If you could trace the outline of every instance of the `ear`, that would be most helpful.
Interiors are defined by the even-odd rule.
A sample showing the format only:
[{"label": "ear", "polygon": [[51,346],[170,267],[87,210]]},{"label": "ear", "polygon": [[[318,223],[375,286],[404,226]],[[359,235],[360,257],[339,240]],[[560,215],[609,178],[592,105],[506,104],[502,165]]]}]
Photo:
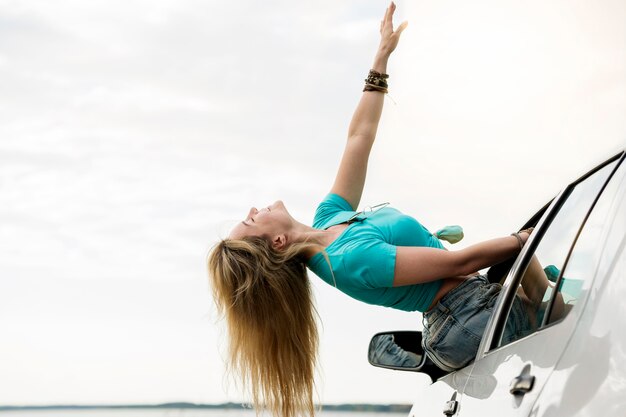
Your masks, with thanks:
[{"label": "ear", "polygon": [[272,247],[277,250],[281,250],[285,249],[287,244],[287,240],[286,235],[282,234],[275,236],[272,241]]}]

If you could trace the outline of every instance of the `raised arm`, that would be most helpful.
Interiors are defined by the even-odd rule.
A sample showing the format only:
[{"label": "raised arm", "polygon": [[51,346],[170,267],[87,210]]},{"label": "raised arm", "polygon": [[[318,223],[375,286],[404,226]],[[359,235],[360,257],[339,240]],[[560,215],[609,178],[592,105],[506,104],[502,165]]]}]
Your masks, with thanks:
[{"label": "raised arm", "polygon": [[[383,106],[384,93],[379,91],[364,91],[351,120],[348,132],[348,137],[345,149],[331,193],[340,194],[354,209],[358,208],[364,186],[369,156],[376,134]],[[380,27],[381,40],[372,67],[374,71],[385,74],[389,57],[396,47],[401,33],[408,23],[404,21],[394,32],[392,18],[396,7],[393,1],[387,9]]]}]

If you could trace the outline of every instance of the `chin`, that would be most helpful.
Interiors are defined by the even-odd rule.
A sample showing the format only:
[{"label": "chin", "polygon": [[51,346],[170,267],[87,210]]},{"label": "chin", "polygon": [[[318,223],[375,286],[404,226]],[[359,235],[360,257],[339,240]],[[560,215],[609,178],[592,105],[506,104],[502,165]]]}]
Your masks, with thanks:
[{"label": "chin", "polygon": [[288,216],[289,218],[293,220],[293,218],[285,206],[282,200],[277,200],[277,201],[273,203],[271,207],[278,212],[281,212]]}]

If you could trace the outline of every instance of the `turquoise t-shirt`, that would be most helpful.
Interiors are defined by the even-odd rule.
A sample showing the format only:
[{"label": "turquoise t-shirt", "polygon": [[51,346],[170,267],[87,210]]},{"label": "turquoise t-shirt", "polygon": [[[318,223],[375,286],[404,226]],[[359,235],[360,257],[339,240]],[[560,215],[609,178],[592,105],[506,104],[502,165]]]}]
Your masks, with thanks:
[{"label": "turquoise t-shirt", "polygon": [[[327,283],[337,288],[353,298],[371,304],[385,306],[406,311],[426,311],[441,285],[441,280],[405,286],[393,287],[396,253],[396,246],[425,246],[445,249],[440,241],[415,219],[389,207],[385,207],[360,220],[350,224],[326,249],[334,275],[334,280],[323,252],[318,253],[309,260],[308,267]],[[315,229],[324,229],[345,222],[356,213],[347,201],[337,194],[329,194],[317,207],[313,223]]]}]

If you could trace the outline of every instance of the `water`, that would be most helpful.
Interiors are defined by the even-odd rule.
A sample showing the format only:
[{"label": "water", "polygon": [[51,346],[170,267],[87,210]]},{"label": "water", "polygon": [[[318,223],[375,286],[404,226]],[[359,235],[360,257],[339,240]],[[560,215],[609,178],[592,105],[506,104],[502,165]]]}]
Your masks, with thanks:
[{"label": "water", "polygon": [[[143,409],[139,410],[111,409],[89,409],[85,410],[34,410],[12,411],[0,411],[0,417],[256,417],[255,411],[248,409],[230,409],[226,410],[206,409],[201,410],[195,409]],[[406,417],[408,413],[353,412],[348,411],[322,411],[316,414],[321,417]],[[269,415],[261,415],[266,417]]]}]

